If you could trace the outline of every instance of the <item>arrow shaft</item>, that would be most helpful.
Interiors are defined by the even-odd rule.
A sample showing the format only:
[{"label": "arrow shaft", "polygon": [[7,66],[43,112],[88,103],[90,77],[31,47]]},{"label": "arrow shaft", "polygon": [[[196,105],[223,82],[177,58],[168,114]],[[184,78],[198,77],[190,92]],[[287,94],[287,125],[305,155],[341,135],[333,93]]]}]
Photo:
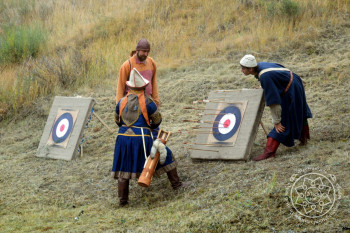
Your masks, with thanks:
[{"label": "arrow shaft", "polygon": [[220,151],[214,150],[210,150],[204,149],[192,148],[192,147],[187,149],[191,150],[195,150],[206,151],[217,152],[217,153]]},{"label": "arrow shaft", "polygon": [[183,144],[193,145],[197,145],[212,146],[227,147],[233,147],[233,146],[228,144],[212,143],[207,144],[203,143],[185,143]]}]

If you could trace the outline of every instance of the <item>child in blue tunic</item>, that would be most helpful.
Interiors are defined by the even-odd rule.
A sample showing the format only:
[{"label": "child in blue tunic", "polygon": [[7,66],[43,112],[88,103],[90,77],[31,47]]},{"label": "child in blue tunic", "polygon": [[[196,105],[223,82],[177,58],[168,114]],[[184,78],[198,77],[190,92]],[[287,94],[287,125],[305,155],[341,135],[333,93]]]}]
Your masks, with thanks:
[{"label": "child in blue tunic", "polygon": [[255,57],[249,54],[243,57],[240,62],[242,70],[245,75],[253,75],[260,81],[261,85],[264,90],[264,94],[266,105],[270,107],[274,127],[267,136],[267,143],[264,153],[254,158],[253,160],[258,161],[274,157],[280,143],[290,147],[294,146],[294,139],[299,139],[302,145],[305,145],[308,139],[310,139],[309,129],[307,119],[313,117],[307,103],[303,84],[300,77],[283,66],[276,63],[261,62],[257,63]]},{"label": "child in blue tunic", "polygon": [[[113,178],[118,179],[118,195],[120,202],[120,206],[128,205],[129,179],[138,179],[143,169],[147,157],[150,153],[153,143],[152,133],[151,129],[157,128],[160,124],[162,119],[155,103],[149,96],[145,95],[145,88],[149,82],[134,68],[131,72],[129,80],[125,83],[129,88],[128,94],[118,102],[115,112],[115,120],[119,127],[118,135],[116,139],[112,172]],[[156,168],[155,176],[166,172],[173,189],[181,188],[184,184],[179,179],[176,168],[177,164],[169,148],[165,147],[166,151],[161,158]]]}]

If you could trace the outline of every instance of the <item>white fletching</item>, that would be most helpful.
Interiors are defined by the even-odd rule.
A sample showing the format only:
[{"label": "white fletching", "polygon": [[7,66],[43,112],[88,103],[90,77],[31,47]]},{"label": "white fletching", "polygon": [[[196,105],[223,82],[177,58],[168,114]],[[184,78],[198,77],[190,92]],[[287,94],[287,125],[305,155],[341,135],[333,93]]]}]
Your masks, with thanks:
[{"label": "white fletching", "polygon": [[158,147],[158,151],[160,155],[160,159],[159,160],[160,164],[164,164],[164,163],[166,159],[167,154],[166,147],[163,143],[160,142]]},{"label": "white fletching", "polygon": [[152,159],[154,158],[158,149],[159,141],[158,139],[154,141],[151,149],[150,156]]}]

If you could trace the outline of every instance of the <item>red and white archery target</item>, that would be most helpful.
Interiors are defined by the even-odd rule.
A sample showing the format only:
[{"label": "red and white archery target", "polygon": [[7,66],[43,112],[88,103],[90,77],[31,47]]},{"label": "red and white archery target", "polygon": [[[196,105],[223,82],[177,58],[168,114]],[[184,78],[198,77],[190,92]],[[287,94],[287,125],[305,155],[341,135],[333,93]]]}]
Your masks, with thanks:
[{"label": "red and white archery target", "polygon": [[71,125],[67,119],[64,119],[57,125],[56,132],[57,137],[62,137],[66,134],[68,130],[70,125]]},{"label": "red and white archery target", "polygon": [[229,114],[224,115],[220,120],[218,125],[218,129],[219,133],[224,134],[226,134],[230,132],[234,127],[236,123],[236,118],[234,114],[229,113]]},{"label": "red and white archery target", "polygon": [[240,125],[242,116],[241,117],[241,112],[239,108],[233,105],[230,105],[219,112],[219,113],[215,119],[213,126],[213,135],[216,140],[220,141],[224,141],[232,137],[237,131]]},{"label": "red and white archery target", "polygon": [[95,100],[89,97],[88,98],[82,97],[74,97],[56,96],[54,100],[48,117],[45,126],[38,148],[36,157],[40,157],[56,159],[71,160],[77,157],[82,150],[82,144],[84,141],[84,131],[87,127],[87,125],[90,120],[93,113],[93,108],[95,104]]},{"label": "red and white archery target", "polygon": [[194,109],[198,110],[204,109],[197,134],[196,140],[189,149],[191,159],[205,159],[212,160],[216,159],[223,160],[246,160],[250,159],[250,154],[264,109],[265,103],[263,93],[263,89],[243,89],[241,90],[218,90],[210,92],[207,100],[197,101],[200,107],[205,104],[205,108],[197,108]]},{"label": "red and white archery target", "polygon": [[52,127],[50,136],[48,140],[48,144],[54,144],[65,148],[67,145],[71,134],[72,134],[75,121],[77,117],[79,111],[67,110],[59,109],[55,120]]},{"label": "red and white archery target", "polygon": [[55,143],[61,143],[65,140],[67,139],[71,132],[73,127],[73,117],[69,112],[65,112],[67,113],[62,114],[56,121],[53,127],[52,138]]}]

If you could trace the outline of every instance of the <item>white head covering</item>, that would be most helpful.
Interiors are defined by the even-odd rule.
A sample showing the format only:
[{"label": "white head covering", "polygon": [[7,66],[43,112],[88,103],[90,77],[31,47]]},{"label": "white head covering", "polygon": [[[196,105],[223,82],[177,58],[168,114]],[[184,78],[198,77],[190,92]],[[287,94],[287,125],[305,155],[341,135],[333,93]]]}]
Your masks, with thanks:
[{"label": "white head covering", "polygon": [[126,83],[126,85],[130,88],[135,88],[139,89],[144,88],[149,84],[149,81],[142,76],[137,70],[136,68],[133,68],[130,73],[129,79]]},{"label": "white head covering", "polygon": [[257,62],[254,56],[250,54],[248,54],[244,56],[240,61],[240,63],[242,66],[252,68],[250,67],[255,67],[257,66]]}]

